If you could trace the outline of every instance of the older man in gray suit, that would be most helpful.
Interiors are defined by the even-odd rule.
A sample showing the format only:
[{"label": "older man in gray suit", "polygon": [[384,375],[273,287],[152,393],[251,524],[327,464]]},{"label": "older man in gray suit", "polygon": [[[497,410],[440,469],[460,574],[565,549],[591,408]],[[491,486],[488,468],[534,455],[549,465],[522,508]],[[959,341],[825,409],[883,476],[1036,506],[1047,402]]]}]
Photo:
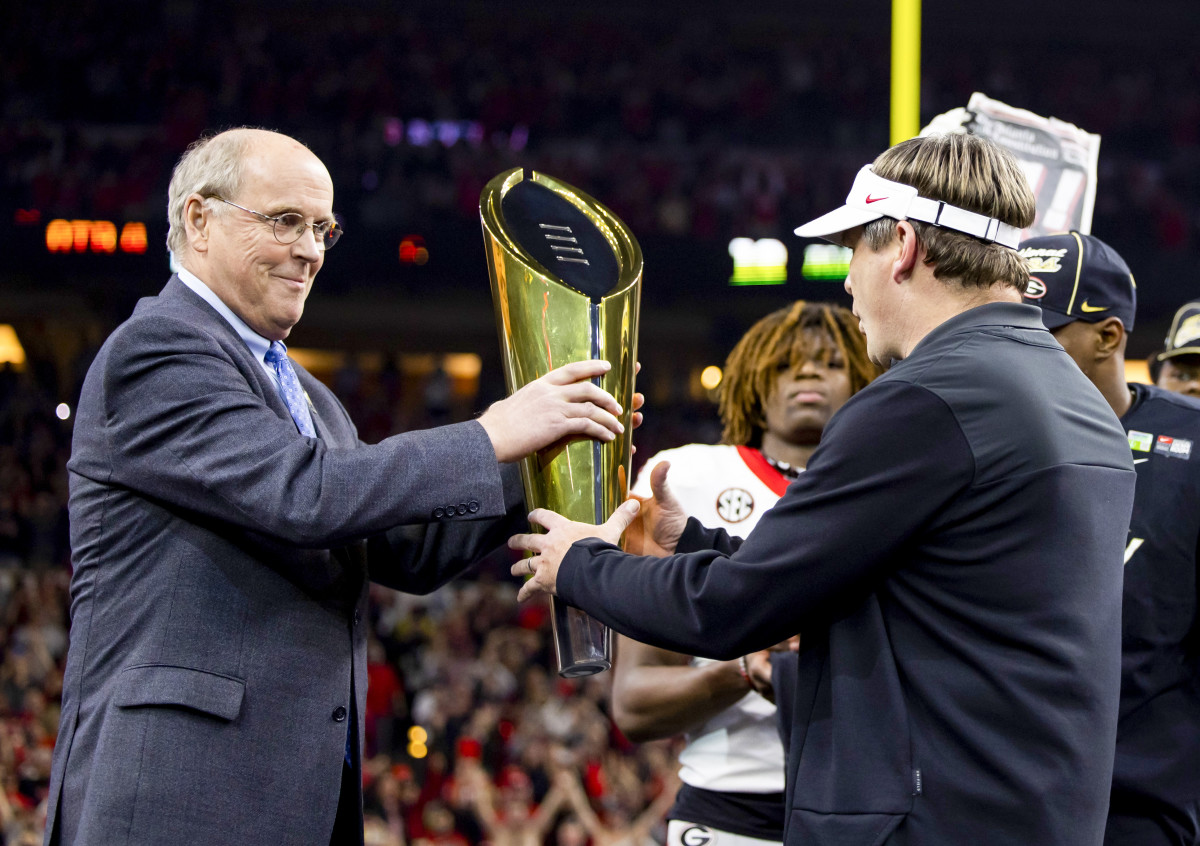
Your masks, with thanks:
[{"label": "older man in gray suit", "polygon": [[314,844],[362,842],[358,730],[365,709],[367,584],[372,580],[409,592],[431,591],[509,534],[522,509],[519,477],[510,462],[571,435],[610,440],[621,428],[616,400],[587,381],[608,369],[604,362],[577,362],[552,372],[467,423],[395,436],[373,446],[362,445],[346,412],[329,390],[288,359],[282,343],[298,320],[326,251],[338,238],[331,178],[319,159],[297,141],[277,133],[240,128],[194,144],[175,169],[169,193],[170,245],[183,268],[156,297],[144,299],[101,349],[83,385],[71,461],[72,628],[47,823],[48,844]]}]

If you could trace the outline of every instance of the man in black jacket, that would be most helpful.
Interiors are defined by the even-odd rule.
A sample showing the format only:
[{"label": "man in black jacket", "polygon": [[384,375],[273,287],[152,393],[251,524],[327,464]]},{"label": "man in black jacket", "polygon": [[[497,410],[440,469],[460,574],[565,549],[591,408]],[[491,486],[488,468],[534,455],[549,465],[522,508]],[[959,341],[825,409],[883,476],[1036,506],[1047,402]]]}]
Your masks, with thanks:
[{"label": "man in black jacket", "polygon": [[800,235],[825,237],[854,249],[847,283],[873,359],[891,369],[845,404],[830,422],[806,470],[743,542],[683,519],[666,494],[647,503],[635,544],[666,559],[623,553],[613,545],[640,510],[626,503],[604,527],[585,526],[539,510],[530,515],[548,534],[516,536],[509,545],[536,553],[513,570],[534,573],[522,593],[552,592],[637,640],[688,653],[730,659],[801,633],[801,649],[786,711],[792,715],[787,765],[787,844],[986,844],[1096,846],[1105,827],[1119,691],[1122,558],[1136,479],[1124,434],[1111,408],[1042,326],[1039,312],[1020,301],[1029,276],[1015,247],[1034,216],[1034,199],[1013,157],[974,135],[916,138],[891,148],[858,174],[845,206],[797,230]]},{"label": "man in black jacket", "polygon": [[[1168,846],[1200,844],[1200,620],[1198,602],[1200,544],[1200,402],[1167,389],[1125,381],[1126,335],[1134,329],[1136,289],[1128,266],[1110,246],[1090,235],[1071,232],[1031,239],[1021,245],[1033,278],[1025,298],[1043,309],[1044,324],[1108,401],[1126,430],[1138,480],[1125,556],[1122,628],[1122,680],[1112,795],[1104,843],[1108,846]],[[1168,349],[1187,351],[1186,315],[1177,316]]]}]

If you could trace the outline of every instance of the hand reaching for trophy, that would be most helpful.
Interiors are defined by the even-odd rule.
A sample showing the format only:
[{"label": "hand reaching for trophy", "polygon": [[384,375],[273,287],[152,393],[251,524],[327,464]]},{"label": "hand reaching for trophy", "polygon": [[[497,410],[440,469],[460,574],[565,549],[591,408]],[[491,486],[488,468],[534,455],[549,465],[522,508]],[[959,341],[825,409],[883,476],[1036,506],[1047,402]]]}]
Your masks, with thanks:
[{"label": "hand reaching for trophy", "polygon": [[670,464],[664,461],[653,469],[651,476],[652,498],[634,496],[624,502],[605,523],[598,526],[570,520],[548,509],[536,509],[529,514],[530,523],[546,528],[546,533],[514,535],[508,542],[509,548],[535,553],[534,557],[525,559],[513,565],[511,572],[515,575],[531,576],[519,592],[518,599],[522,601],[541,593],[556,595],[558,569],[570,546],[578,540],[595,537],[615,545],[622,544],[625,551],[635,554],[659,557],[672,554],[686,524],[687,515],[667,486],[666,477]]},{"label": "hand reaching for trophy", "polygon": [[519,590],[518,601],[524,601],[540,594],[557,595],[557,574],[563,558],[573,543],[586,538],[597,538],[616,545],[624,531],[637,516],[641,503],[636,497],[622,503],[607,521],[600,525],[572,521],[549,509],[539,508],[529,513],[529,523],[546,528],[546,533],[519,534],[509,538],[508,545],[511,549],[535,553],[533,557],[524,559],[513,565],[511,574],[531,576]]},{"label": "hand reaching for trophy", "polygon": [[607,373],[612,368],[607,361],[589,360],[564,365],[523,386],[506,399],[496,402],[478,418],[490,438],[498,460],[503,463],[516,461],[533,452],[570,437],[585,437],[608,442],[625,430],[618,417],[622,412],[621,406],[611,395],[590,381]]}]

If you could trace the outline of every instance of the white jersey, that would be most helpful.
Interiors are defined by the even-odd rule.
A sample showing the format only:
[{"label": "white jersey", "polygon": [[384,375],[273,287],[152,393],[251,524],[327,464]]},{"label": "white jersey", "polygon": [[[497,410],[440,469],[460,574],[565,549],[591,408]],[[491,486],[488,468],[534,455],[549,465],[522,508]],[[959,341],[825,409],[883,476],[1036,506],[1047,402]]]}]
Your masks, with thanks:
[{"label": "white jersey", "polygon": [[[754,528],[763,513],[773,506],[786,488],[788,480],[765,460],[759,451],[740,446],[694,444],[660,452],[648,460],[631,491],[641,496],[650,496],[650,469],[660,462],[669,460],[668,485],[687,513],[709,527],[726,529],[730,534],[744,537]],[[681,781],[698,788],[723,792],[752,793],[775,793],[784,791],[784,753],[775,722],[775,706],[753,690],[687,736],[688,744],[679,756]],[[693,658],[694,667],[709,663],[711,659]]]},{"label": "white jersey", "polygon": [[763,513],[773,505],[786,489],[787,479],[777,470],[770,466],[759,451],[742,446],[693,444],[660,452],[650,458],[642,469],[632,489],[633,493],[646,497],[651,495],[649,478],[651,469],[664,460],[671,463],[667,481],[671,490],[689,515],[711,528],[724,528],[732,535],[744,537],[754,528]]}]

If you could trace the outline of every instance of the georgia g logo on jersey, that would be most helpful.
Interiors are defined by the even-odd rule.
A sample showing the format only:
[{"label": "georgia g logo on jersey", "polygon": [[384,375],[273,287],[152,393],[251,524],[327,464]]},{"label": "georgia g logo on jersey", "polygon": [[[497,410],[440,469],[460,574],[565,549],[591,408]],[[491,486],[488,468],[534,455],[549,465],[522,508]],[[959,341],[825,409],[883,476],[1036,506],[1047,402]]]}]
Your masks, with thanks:
[{"label": "georgia g logo on jersey", "polygon": [[683,846],[705,846],[713,840],[713,836],[711,831],[707,827],[699,825],[691,825],[681,833],[680,841]]},{"label": "georgia g logo on jersey", "polygon": [[725,521],[729,523],[738,523],[748,518],[754,510],[754,498],[748,491],[734,486],[721,492],[717,497],[716,508],[718,515]]}]

